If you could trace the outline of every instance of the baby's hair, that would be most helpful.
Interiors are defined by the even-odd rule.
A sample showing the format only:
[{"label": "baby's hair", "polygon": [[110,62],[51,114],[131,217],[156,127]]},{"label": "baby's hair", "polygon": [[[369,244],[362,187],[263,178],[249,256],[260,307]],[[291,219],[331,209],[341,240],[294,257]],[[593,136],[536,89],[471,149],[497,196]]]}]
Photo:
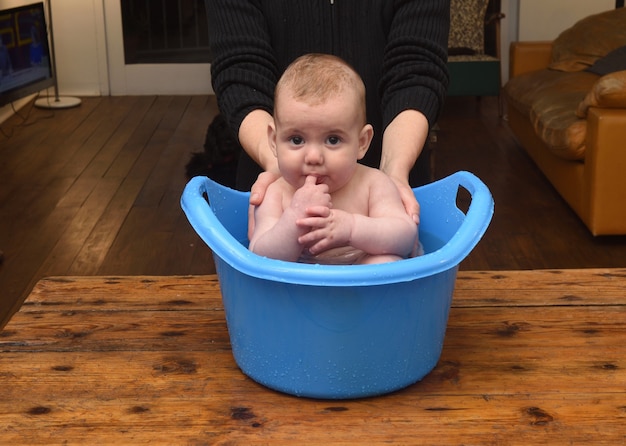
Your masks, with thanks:
[{"label": "baby's hair", "polygon": [[294,99],[313,105],[323,103],[336,96],[347,88],[353,89],[356,93],[359,101],[359,108],[365,121],[366,102],[365,97],[365,86],[360,76],[349,64],[339,57],[327,54],[311,53],[299,57],[289,65],[277,83],[275,93],[276,99],[283,89],[289,90]]}]

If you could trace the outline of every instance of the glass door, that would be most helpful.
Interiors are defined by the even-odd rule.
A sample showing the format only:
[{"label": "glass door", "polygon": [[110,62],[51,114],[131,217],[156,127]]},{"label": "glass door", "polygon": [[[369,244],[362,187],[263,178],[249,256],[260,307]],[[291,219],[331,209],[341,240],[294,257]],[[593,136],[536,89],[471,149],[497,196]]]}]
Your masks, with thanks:
[{"label": "glass door", "polygon": [[211,94],[207,22],[203,0],[104,0],[104,9],[110,95],[171,94]]}]

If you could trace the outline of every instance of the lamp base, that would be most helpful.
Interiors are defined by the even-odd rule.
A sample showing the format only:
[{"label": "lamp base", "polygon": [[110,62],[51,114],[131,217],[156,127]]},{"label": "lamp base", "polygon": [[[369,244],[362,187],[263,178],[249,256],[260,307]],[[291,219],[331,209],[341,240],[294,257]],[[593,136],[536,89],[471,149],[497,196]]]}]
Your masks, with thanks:
[{"label": "lamp base", "polygon": [[59,109],[72,108],[77,106],[81,104],[81,99],[74,97],[60,97],[48,96],[46,97],[41,97],[35,101],[35,106],[40,108],[53,109]]}]

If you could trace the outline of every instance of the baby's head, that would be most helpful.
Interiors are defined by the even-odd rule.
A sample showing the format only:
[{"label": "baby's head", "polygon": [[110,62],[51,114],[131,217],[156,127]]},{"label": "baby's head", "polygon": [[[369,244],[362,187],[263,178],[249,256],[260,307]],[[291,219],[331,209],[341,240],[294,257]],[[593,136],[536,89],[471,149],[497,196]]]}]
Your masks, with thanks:
[{"label": "baby's head", "polygon": [[296,189],[302,185],[306,176],[313,175],[321,182],[328,184],[330,191],[337,190],[347,183],[356,169],[357,161],[365,155],[370,144],[373,132],[372,125],[366,124],[365,87],[358,73],[339,57],[323,54],[308,54],[295,60],[287,69],[277,84],[275,93],[274,120],[269,126],[268,135],[270,146],[277,157],[282,176]]},{"label": "baby's head", "polygon": [[343,93],[352,93],[355,101],[356,111],[364,125],[366,121],[366,110],[365,87],[361,77],[349,64],[339,57],[327,54],[312,53],[301,56],[289,65],[277,83],[275,91],[275,104],[280,104],[283,95],[288,95],[291,99],[311,105],[318,105],[335,99]]}]

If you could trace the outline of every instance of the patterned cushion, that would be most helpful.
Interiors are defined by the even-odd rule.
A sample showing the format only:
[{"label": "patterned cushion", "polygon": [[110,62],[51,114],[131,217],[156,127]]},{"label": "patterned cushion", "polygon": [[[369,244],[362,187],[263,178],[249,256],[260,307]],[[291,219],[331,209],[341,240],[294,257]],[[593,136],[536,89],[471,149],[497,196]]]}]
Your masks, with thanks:
[{"label": "patterned cushion", "polygon": [[473,55],[449,55],[448,62],[489,62],[500,61],[496,57],[484,54],[475,54]]},{"label": "patterned cushion", "polygon": [[469,50],[471,53],[484,54],[484,35],[485,17],[488,4],[488,0],[451,0],[451,13],[450,30],[448,44],[451,54]]}]

